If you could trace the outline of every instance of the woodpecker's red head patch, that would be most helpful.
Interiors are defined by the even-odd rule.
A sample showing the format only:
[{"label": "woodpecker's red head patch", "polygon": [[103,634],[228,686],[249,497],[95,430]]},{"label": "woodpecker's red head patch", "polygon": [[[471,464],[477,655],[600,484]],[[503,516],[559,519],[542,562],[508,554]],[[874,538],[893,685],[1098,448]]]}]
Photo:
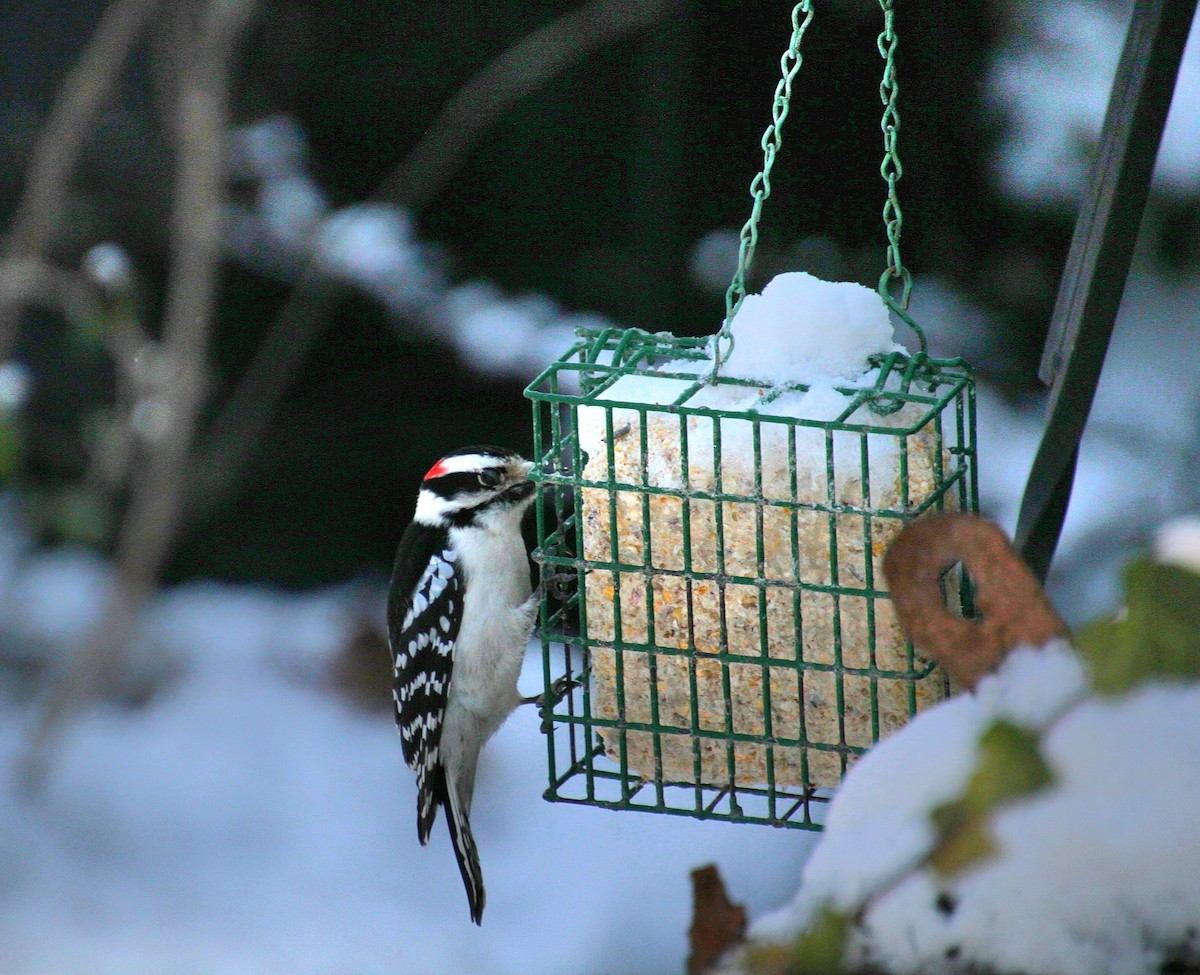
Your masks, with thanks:
[{"label": "woodpecker's red head patch", "polygon": [[426,481],[442,476],[446,471],[443,459],[435,463],[424,476],[423,480]]}]

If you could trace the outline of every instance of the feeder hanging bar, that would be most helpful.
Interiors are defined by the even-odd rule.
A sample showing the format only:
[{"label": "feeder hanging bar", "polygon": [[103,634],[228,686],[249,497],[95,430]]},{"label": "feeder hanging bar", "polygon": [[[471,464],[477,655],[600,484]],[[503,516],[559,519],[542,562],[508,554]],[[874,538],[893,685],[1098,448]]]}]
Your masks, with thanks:
[{"label": "feeder hanging bar", "polygon": [[1136,0],[1114,81],[1090,184],[1082,201],[1044,351],[1039,377],[1051,387],[1047,426],[1025,489],[1016,535],[1016,545],[1041,582],[1045,579],[1062,529],[1083,434],[1123,292],[1158,150],[1197,0]]}]

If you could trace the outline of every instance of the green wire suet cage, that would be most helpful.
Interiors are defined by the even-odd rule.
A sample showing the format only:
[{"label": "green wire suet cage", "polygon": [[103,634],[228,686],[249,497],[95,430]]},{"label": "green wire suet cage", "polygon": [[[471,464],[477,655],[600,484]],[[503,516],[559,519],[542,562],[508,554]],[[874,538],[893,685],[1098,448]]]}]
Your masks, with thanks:
[{"label": "green wire suet cage", "polygon": [[[760,173],[723,327],[715,341],[611,328],[579,331],[577,343],[530,385],[539,489],[537,550],[544,592],[539,624],[547,695],[563,669],[579,686],[546,712],[551,800],[816,829],[822,803],[857,755],[950,691],[944,673],[917,654],[900,632],[880,569],[886,546],[903,525],[927,510],[976,509],[974,376],[962,359],[933,359],[924,352],[924,337],[905,312],[910,280],[899,259],[894,52],[891,0],[882,0],[886,28],[881,35],[889,266],[880,283],[881,298],[917,332],[922,352],[875,356],[868,381],[840,387],[832,420],[788,416],[787,397],[808,391],[802,384],[771,388],[720,373],[733,341],[728,327],[740,305],[757,227],[811,5],[798,3]],[[963,580],[949,578],[948,596],[966,600]],[[899,299],[888,293],[894,280],[902,284]]]}]

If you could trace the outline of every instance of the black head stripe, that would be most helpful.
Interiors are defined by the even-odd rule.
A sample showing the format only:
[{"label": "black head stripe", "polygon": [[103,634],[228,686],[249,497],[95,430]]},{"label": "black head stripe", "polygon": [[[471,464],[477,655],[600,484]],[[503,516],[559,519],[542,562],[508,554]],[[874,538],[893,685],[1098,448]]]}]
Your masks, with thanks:
[{"label": "black head stripe", "polygon": [[426,488],[432,490],[442,497],[449,498],[461,493],[479,491],[481,487],[477,473],[469,471],[448,473],[423,482]]}]

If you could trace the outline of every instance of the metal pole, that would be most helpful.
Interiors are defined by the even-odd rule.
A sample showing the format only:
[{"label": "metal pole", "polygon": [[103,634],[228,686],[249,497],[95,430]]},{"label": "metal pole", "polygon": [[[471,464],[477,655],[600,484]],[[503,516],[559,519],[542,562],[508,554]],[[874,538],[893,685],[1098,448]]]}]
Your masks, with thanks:
[{"label": "metal pole", "polygon": [[1047,426],[1025,489],[1015,543],[1038,577],[1044,582],[1062,529],[1084,431],[1125,284],[1158,150],[1197,0],[1136,0],[1114,81],[1090,184],[1083,199],[1059,290],[1039,374],[1051,388]]}]

